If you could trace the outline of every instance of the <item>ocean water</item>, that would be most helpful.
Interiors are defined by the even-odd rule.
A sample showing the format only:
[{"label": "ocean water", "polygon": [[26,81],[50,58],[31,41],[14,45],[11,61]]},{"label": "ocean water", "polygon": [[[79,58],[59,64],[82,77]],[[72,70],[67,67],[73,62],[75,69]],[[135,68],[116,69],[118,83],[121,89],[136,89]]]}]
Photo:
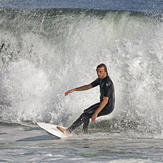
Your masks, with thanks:
[{"label": "ocean water", "polygon": [[[23,0],[0,0],[0,162],[30,162],[34,163],[39,162],[87,162],[132,163],[150,163],[163,162],[163,60],[163,0],[143,0],[105,1],[89,0],[77,1],[69,0],[53,1],[49,0],[45,1]],[[74,135],[66,139],[58,139],[39,128],[36,124],[38,121],[61,125],[68,127],[86,108],[99,101],[99,88],[95,88],[88,91],[79,92],[75,92],[65,97],[64,92],[69,89],[90,83],[97,78],[96,71],[96,66],[103,61],[108,67],[109,75],[115,84],[116,104],[113,113],[107,116],[98,118],[95,124],[90,124],[88,134],[81,134],[81,128],[76,129],[79,135]]]}]

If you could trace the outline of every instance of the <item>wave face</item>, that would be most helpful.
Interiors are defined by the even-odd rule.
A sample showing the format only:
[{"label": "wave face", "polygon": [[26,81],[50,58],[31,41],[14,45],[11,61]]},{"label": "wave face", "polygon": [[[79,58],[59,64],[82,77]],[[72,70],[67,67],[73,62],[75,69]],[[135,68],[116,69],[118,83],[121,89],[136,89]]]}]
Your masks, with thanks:
[{"label": "wave face", "polygon": [[163,28],[162,17],[129,12],[109,12],[70,10],[23,10],[1,9],[0,14],[0,114],[2,123],[6,121],[12,123],[26,121],[42,121],[66,125],[71,124],[74,119],[81,114],[84,109],[99,101],[99,90],[98,88],[85,92],[76,92],[64,98],[64,92],[68,89],[92,82],[96,77],[96,66],[100,63],[104,62],[108,67],[109,73],[115,85],[116,97],[116,106],[109,123],[115,128],[123,128],[127,127],[142,131],[155,131],[160,132],[163,128],[163,97]]}]

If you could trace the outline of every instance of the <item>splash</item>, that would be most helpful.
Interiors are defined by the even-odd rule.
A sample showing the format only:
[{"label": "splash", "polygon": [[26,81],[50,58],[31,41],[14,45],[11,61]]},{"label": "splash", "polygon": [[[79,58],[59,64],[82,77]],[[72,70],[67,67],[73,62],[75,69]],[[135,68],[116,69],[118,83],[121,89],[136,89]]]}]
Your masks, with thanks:
[{"label": "splash", "polygon": [[7,106],[3,112],[2,115],[3,118],[15,122],[23,120],[24,121],[29,121],[29,120],[33,121],[36,117],[40,117],[42,113],[46,110],[47,106],[46,107],[47,101],[45,100],[48,92],[49,82],[45,73],[42,71],[38,69],[31,63],[27,60],[19,60],[14,62],[10,62],[6,70],[3,74],[1,82],[1,92],[5,94],[1,94],[2,97],[6,97],[2,100],[3,104]]},{"label": "splash", "polygon": [[[163,25],[159,18],[140,14],[111,12],[103,14],[73,13],[60,13],[49,11],[43,12],[30,12],[24,11],[20,17],[19,10],[13,15],[8,11],[5,15],[1,11],[1,16],[0,43],[5,45],[1,50],[1,82],[0,86],[1,90],[1,118],[12,121],[45,121],[60,124],[67,126],[86,108],[99,101],[99,92],[98,88],[85,92],[76,92],[65,98],[63,93],[68,89],[92,82],[96,77],[95,66],[102,62],[108,65],[109,73],[115,85],[116,95],[116,106],[111,118],[113,128],[123,128],[136,126],[136,129],[142,131],[161,131],[163,127],[162,122],[163,111],[161,109],[163,105],[162,99],[163,89],[162,81],[163,77],[162,68],[163,70],[163,51],[162,47],[163,43],[162,37],[163,31]],[[9,15],[14,16],[11,20]]]}]

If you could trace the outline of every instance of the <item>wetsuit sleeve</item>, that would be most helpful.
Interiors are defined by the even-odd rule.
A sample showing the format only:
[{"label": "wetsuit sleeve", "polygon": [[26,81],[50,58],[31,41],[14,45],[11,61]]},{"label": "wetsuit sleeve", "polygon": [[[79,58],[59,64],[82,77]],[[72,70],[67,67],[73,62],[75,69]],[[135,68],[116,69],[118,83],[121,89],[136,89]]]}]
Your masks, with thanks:
[{"label": "wetsuit sleeve", "polygon": [[114,88],[113,83],[111,81],[107,81],[104,86],[104,97],[109,97],[110,98],[113,92]]},{"label": "wetsuit sleeve", "polygon": [[92,87],[95,87],[100,84],[100,79],[98,77],[96,80],[91,83]]}]

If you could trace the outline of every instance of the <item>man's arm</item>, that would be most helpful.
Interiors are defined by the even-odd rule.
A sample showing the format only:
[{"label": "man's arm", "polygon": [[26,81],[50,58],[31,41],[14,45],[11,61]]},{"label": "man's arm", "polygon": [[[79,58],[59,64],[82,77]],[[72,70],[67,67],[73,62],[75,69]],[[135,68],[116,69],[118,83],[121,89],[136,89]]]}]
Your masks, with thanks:
[{"label": "man's arm", "polygon": [[70,93],[71,93],[75,91],[82,91],[87,90],[93,88],[91,84],[87,84],[89,85],[86,85],[72,89],[65,92],[65,96],[66,96]]},{"label": "man's arm", "polygon": [[106,105],[108,103],[109,97],[104,97],[102,102],[101,103],[99,107],[94,114],[93,113],[91,120],[92,118],[92,122],[94,122],[97,117],[99,113]]}]

